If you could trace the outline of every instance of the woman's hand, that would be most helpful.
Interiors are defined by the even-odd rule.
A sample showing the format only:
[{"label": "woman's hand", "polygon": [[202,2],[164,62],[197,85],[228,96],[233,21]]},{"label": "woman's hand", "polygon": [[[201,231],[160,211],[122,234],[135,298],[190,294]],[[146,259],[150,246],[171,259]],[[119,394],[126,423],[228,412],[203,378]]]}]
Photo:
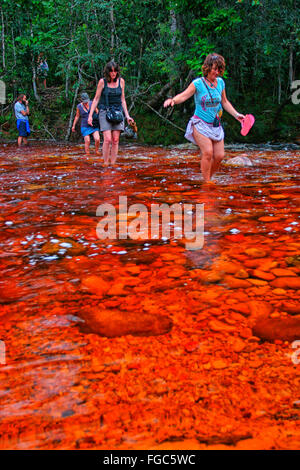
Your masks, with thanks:
[{"label": "woman's hand", "polygon": [[75,132],[75,127],[73,125],[72,130],[72,132]]},{"label": "woman's hand", "polygon": [[239,113],[235,113],[234,117],[239,121],[242,122],[245,117],[244,115]]},{"label": "woman's hand", "polygon": [[129,125],[135,124],[134,123],[134,119],[129,116],[126,118]]},{"label": "woman's hand", "polygon": [[168,98],[170,99],[165,100],[164,105],[163,104],[164,108],[165,108],[169,106],[173,106],[172,107],[176,104],[175,103],[173,98]]},{"label": "woman's hand", "polygon": [[87,121],[90,126],[92,127],[92,116],[89,116],[88,119],[88,121]]}]

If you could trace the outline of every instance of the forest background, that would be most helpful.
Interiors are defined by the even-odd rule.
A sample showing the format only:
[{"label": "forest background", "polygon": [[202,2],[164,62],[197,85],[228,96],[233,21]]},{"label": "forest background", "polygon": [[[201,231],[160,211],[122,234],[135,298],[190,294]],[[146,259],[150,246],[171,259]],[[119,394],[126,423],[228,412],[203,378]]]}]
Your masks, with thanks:
[{"label": "forest background", "polygon": [[[163,100],[181,91],[195,78],[201,75],[201,66],[207,53],[216,52],[224,56],[227,64],[225,77],[227,96],[239,112],[255,114],[256,124],[247,138],[240,137],[240,124],[225,112],[224,121],[227,142],[272,142],[277,141],[300,142],[300,106],[291,99],[291,84],[300,77],[299,59],[300,53],[299,0],[135,0],[15,0],[1,0],[0,7],[1,52],[0,63],[0,79],[6,84],[6,103],[0,106],[0,139],[8,140],[17,136],[13,108],[14,99],[22,92],[30,99],[32,138],[41,139],[81,141],[80,128],[74,136],[70,130],[81,92],[86,90],[92,99],[105,64],[113,57],[120,65],[126,82],[126,100],[131,115],[137,122],[140,142],[152,144],[176,144],[184,141],[183,130],[194,109],[193,99],[168,111],[163,108]],[[41,51],[46,56],[49,67],[46,90],[36,84],[36,60]]]}]

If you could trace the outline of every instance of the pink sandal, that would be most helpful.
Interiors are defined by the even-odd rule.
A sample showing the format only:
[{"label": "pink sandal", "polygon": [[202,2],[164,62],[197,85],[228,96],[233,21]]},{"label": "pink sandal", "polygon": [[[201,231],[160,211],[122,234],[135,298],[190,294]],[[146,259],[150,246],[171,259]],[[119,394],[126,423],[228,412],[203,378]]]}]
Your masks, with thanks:
[{"label": "pink sandal", "polygon": [[251,114],[247,114],[241,123],[242,126],[241,131],[241,135],[245,136],[247,135],[254,124],[255,120],[254,116]]}]

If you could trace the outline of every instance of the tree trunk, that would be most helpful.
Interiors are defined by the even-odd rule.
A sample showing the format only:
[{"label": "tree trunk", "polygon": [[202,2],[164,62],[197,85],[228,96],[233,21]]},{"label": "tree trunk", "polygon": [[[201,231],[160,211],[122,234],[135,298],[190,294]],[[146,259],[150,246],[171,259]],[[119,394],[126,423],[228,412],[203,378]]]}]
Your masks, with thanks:
[{"label": "tree trunk", "polygon": [[81,70],[79,70],[78,73],[79,80],[76,88],[74,97],[71,111],[69,121],[67,132],[65,136],[65,141],[68,141],[70,137],[71,130],[73,121],[74,111],[78,94],[82,79],[81,72]]},{"label": "tree trunk", "polygon": [[141,74],[142,64],[143,46],[143,36],[140,36],[140,47],[139,62],[137,78],[137,84],[136,88],[138,89],[139,87]]},{"label": "tree trunk", "polygon": [[290,47],[289,60],[289,83],[291,87],[294,78],[293,69],[293,47],[291,43]]},{"label": "tree trunk", "polygon": [[110,7],[110,11],[111,29],[111,40],[110,49],[111,57],[113,60],[114,56],[115,38],[115,28],[114,11],[113,2],[112,2]]},{"label": "tree trunk", "polygon": [[11,29],[12,34],[12,38],[13,52],[14,62],[13,69],[16,65],[16,49],[15,44],[14,33],[13,26]]},{"label": "tree trunk", "polygon": [[3,11],[1,7],[1,26],[2,32],[1,36],[2,46],[2,59],[3,69],[5,72],[6,67],[5,56],[5,35],[4,22]]},{"label": "tree trunk", "polygon": [[32,56],[32,82],[35,99],[39,102],[41,101],[40,97],[37,91],[36,82],[36,74],[35,59],[33,53]]},{"label": "tree trunk", "polygon": [[281,94],[282,90],[281,81],[281,65],[279,62],[278,73],[278,104],[282,103],[281,102]]},{"label": "tree trunk", "polygon": [[66,67],[66,71],[65,84],[65,95],[66,99],[68,99],[69,91],[69,63]]},{"label": "tree trunk", "polygon": [[177,78],[172,81],[168,83],[157,93],[149,100],[148,99],[147,105],[152,107],[155,108],[155,107],[160,105],[160,101],[164,98],[166,99],[166,94],[178,81],[178,79]]},{"label": "tree trunk", "polygon": [[[34,54],[33,51],[31,55],[32,67],[32,82],[35,99],[39,102],[41,101],[40,97],[37,91],[36,80],[36,67]],[[33,38],[33,32],[32,23],[31,26],[31,38]]]},{"label": "tree trunk", "polygon": [[176,15],[174,10],[170,10],[171,26],[170,28],[171,32],[171,37],[172,35],[171,42],[171,46],[174,47],[176,42],[177,36],[176,38],[177,28],[177,22]]}]

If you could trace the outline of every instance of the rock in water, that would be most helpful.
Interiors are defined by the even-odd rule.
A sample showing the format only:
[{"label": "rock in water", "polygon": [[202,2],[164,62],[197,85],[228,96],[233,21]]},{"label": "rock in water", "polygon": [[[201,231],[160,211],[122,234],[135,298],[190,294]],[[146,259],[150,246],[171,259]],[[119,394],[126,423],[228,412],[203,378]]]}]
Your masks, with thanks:
[{"label": "rock in water", "polygon": [[259,318],[253,328],[253,335],[270,342],[274,342],[276,340],[288,341],[291,342],[300,338],[300,317],[288,317],[279,319],[275,318]]},{"label": "rock in water", "polygon": [[164,334],[170,331],[173,325],[172,321],[166,316],[152,315],[147,313],[133,312],[125,312],[117,310],[113,310],[97,308],[92,308],[88,311],[81,312],[78,316],[84,319],[85,324],[80,326],[81,331],[87,333],[92,333],[108,337],[116,337],[130,334],[134,336],[155,336]]},{"label": "rock in water", "polygon": [[244,167],[253,166],[253,164],[251,160],[247,157],[243,156],[239,156],[237,157],[231,158],[227,160],[224,161],[224,164],[232,166],[237,166]]}]

